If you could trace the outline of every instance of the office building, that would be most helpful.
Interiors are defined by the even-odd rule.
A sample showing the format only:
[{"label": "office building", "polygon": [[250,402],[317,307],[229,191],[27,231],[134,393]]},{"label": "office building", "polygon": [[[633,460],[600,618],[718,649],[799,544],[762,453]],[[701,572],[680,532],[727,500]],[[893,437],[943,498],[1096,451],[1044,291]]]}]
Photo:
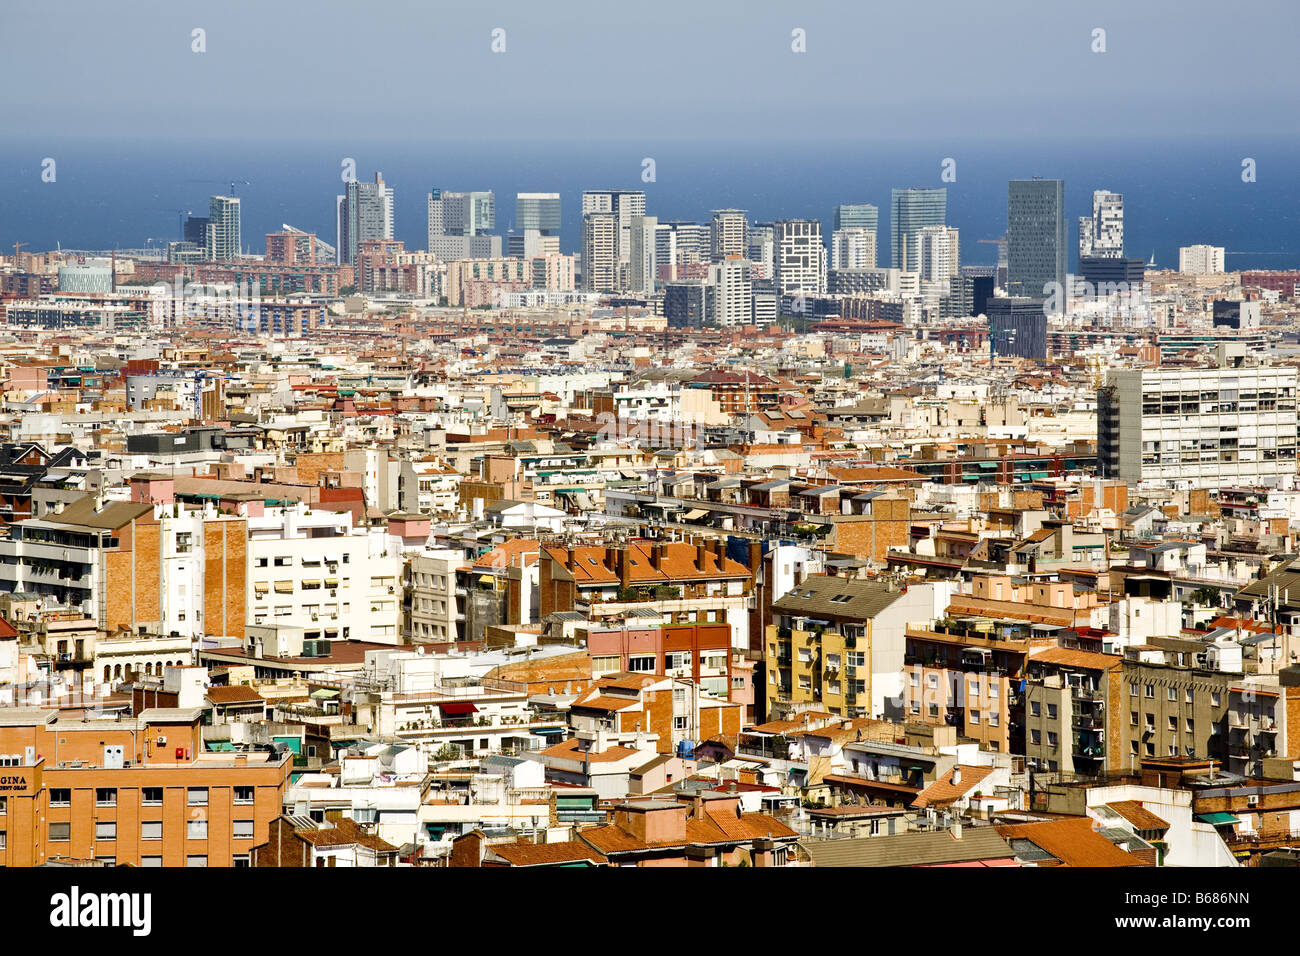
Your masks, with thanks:
[{"label": "office building", "polygon": [[385,184],[381,173],[377,172],[373,182],[348,181],[345,193],[338,201],[338,232],[337,247],[340,264],[352,264],[356,263],[361,241],[368,240],[389,240],[394,238],[394,191]]},{"label": "office building", "polygon": [[1098,391],[1098,464],[1100,476],[1120,479],[1132,485],[1145,481],[1190,483],[1192,487],[1274,487],[1294,480],[1296,469],[1297,414],[1296,407],[1297,370],[1293,368],[1233,365],[1227,358],[1228,346],[1222,346],[1219,367],[1123,369],[1110,372],[1104,387]]},{"label": "office building", "polygon": [[826,250],[821,238],[821,223],[815,220],[782,220],[773,224],[773,269],[777,292],[781,296],[796,294],[819,295],[826,292]]},{"label": "office building", "polygon": [[712,212],[710,236],[711,253],[710,258],[712,262],[720,262],[730,257],[745,257],[748,253],[748,222],[744,210],[725,209]]},{"label": "office building", "polygon": [[1259,328],[1262,321],[1261,303],[1257,300],[1216,300],[1213,304],[1213,316],[1212,323],[1215,328],[1229,328],[1238,330]]},{"label": "office building", "polygon": [[210,207],[208,220],[205,226],[205,240],[206,258],[210,261],[232,261],[241,257],[241,226],[240,201],[237,197],[213,196],[210,200]]},{"label": "office building", "polygon": [[561,198],[559,193],[518,193],[516,197],[516,211],[514,229],[520,232],[531,229],[535,229],[544,236],[558,236],[561,229]]},{"label": "office building", "polygon": [[946,224],[946,188],[908,188],[891,190],[891,256],[890,267],[907,271],[915,271],[914,265],[906,260],[915,248],[915,233],[925,226],[941,226]]},{"label": "office building", "polygon": [[1064,184],[1062,180],[1013,180],[1008,185],[1008,291],[1012,297],[1040,298],[1049,300],[1049,307],[1064,312],[1064,295],[1066,276],[1066,234],[1064,210]]},{"label": "office building", "polygon": [[1047,359],[1047,318],[1043,299],[1017,298],[990,298],[984,307],[989,321],[990,355],[1040,360]]},{"label": "office building", "polygon": [[1123,195],[1103,190],[1096,190],[1093,194],[1092,215],[1079,219],[1079,256],[1081,260],[1085,257],[1116,259],[1122,257],[1124,244]]},{"label": "office building", "polygon": [[832,230],[837,231],[843,229],[866,229],[878,234],[878,208],[871,204],[843,204],[834,206]]},{"label": "office building", "polygon": [[1079,276],[1086,284],[1084,292],[1090,297],[1103,298],[1112,293],[1134,294],[1141,290],[1144,282],[1146,263],[1140,258],[1081,256],[1079,262]]},{"label": "office building", "polygon": [[1225,271],[1224,262],[1225,248],[1206,245],[1194,245],[1187,247],[1182,247],[1179,251],[1179,273],[1200,275],[1222,273]]},{"label": "office building", "polygon": [[708,285],[703,280],[683,280],[667,282],[664,287],[664,314],[669,327],[696,329],[702,328],[712,320],[710,307],[712,298]]}]

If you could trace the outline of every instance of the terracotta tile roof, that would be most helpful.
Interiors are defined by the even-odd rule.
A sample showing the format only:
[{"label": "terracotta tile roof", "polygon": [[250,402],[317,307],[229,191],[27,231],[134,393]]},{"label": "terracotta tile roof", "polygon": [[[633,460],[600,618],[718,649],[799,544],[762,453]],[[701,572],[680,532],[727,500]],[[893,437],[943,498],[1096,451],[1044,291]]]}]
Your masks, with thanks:
[{"label": "terracotta tile roof", "polygon": [[[979,787],[980,783],[993,772],[993,768],[960,765],[923,789],[911,805],[918,808],[951,804]],[[952,777],[957,770],[961,772],[960,783],[954,783]]]},{"label": "terracotta tile roof", "polygon": [[1085,817],[1076,817],[1028,824],[999,826],[994,829],[1009,842],[1018,839],[1028,840],[1060,861],[1061,865],[1079,867],[1132,867],[1152,865],[1120,849],[1108,839],[1095,830],[1093,821]]},{"label": "terracotta tile roof", "polygon": [[308,843],[317,847],[332,847],[354,845],[364,846],[376,852],[396,852],[398,848],[391,845],[374,834],[362,829],[353,821],[347,818],[341,818],[332,827],[324,829],[312,829],[300,828],[295,830],[295,834]]},{"label": "terracotta tile roof", "polygon": [[544,756],[563,758],[581,762],[585,758],[589,758],[591,763],[612,762],[633,757],[642,756],[641,752],[634,749],[615,745],[598,752],[584,752],[578,748],[578,742],[575,738],[558,743],[538,752]]},{"label": "terracotta tile roof", "polygon": [[1052,647],[1030,653],[1030,661],[1039,661],[1051,664],[1094,670],[1106,670],[1120,666],[1122,662],[1121,656],[1059,647]]},{"label": "terracotta tile roof", "polygon": [[[748,578],[751,574],[745,566],[729,558],[706,553],[700,565],[696,546],[686,542],[669,542],[663,545],[666,550],[659,569],[653,565],[654,545],[631,541],[626,547],[630,582],[634,585],[661,584],[677,581]],[[584,546],[570,550],[563,547],[545,547],[546,553],[569,571],[578,585],[615,583],[620,580],[617,569],[608,567],[605,547]]]},{"label": "terracotta tile roof", "polygon": [[251,703],[264,703],[264,699],[252,688],[245,685],[236,685],[234,686],[217,686],[209,687],[205,694],[206,698],[214,704]]},{"label": "terracotta tile roof", "polygon": [[1167,830],[1171,824],[1144,808],[1140,801],[1129,800],[1109,803],[1105,805],[1134,825],[1137,830]]},{"label": "terracotta tile roof", "polygon": [[588,861],[596,865],[603,865],[606,861],[606,857],[588,845],[579,841],[567,841],[558,843],[540,844],[524,843],[492,845],[488,847],[489,859],[495,857],[517,867],[545,866]]},{"label": "terracotta tile roof", "polygon": [[534,539],[512,539],[501,544],[479,557],[472,565],[477,569],[489,569],[515,567],[522,565],[531,566],[539,559],[539,542]]},{"label": "terracotta tile roof", "polygon": [[[690,817],[686,820],[684,839],[659,841],[644,841],[615,824],[611,824],[580,830],[579,837],[606,855],[660,849],[684,848],[690,845],[721,845],[745,843],[762,838],[791,839],[797,837],[797,833],[769,815],[758,813],[746,813],[736,816],[724,812],[712,813],[707,811],[698,817]],[[683,804],[682,811],[689,809]]]}]

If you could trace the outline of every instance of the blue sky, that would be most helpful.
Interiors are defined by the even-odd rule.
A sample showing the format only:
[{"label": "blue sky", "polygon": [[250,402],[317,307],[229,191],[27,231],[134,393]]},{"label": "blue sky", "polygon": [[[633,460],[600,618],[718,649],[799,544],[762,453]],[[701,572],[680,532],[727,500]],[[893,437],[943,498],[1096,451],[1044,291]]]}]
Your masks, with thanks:
[{"label": "blue sky", "polygon": [[[1151,0],[1081,4],[1020,0],[901,3],[824,2],[552,0],[548,2],[333,2],[44,0],[0,5],[0,67],[9,137],[171,139],[353,136],[429,140],[618,138],[714,140],[949,137],[1029,139],[1250,136],[1276,132],[1294,116],[1300,61],[1292,52],[1298,16],[1293,2],[1262,0],[1244,8],[1222,3]],[[791,52],[791,30],[806,30],[806,53]],[[192,29],[206,30],[206,53],[191,52]],[[506,52],[492,53],[492,29],[505,29]],[[1091,52],[1095,28],[1106,30],[1106,53]]]}]

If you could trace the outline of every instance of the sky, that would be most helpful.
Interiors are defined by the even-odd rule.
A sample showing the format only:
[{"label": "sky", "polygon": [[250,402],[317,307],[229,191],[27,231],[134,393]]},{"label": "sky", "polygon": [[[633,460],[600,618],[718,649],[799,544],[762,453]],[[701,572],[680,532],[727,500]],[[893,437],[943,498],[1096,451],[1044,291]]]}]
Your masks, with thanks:
[{"label": "sky", "polygon": [[[1277,132],[1294,117],[1300,69],[1292,48],[1300,15],[1293,0],[1260,0],[1244,6],[1196,0],[1102,0],[1085,4],[1020,0],[901,3],[739,0],[478,2],[247,0],[48,0],[7,3],[0,4],[0,72],[6,103],[3,135],[21,141],[93,139],[351,140],[458,140],[634,138],[643,141],[855,138],[1050,139],[1147,137],[1247,137]],[[794,30],[803,30],[805,53],[792,52]],[[203,29],[204,53],[193,52],[195,29]],[[1096,30],[1104,30],[1105,52],[1094,52]]]}]

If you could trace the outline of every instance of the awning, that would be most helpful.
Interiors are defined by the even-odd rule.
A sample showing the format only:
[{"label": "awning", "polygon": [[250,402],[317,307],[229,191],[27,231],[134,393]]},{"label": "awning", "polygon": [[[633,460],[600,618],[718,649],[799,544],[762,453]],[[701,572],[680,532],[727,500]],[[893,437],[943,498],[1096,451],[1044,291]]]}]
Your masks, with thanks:
[{"label": "awning", "polygon": [[1239,818],[1232,813],[1222,812],[1215,812],[1204,814],[1198,814],[1196,819],[1214,826],[1219,826],[1239,823]]},{"label": "awning", "polygon": [[477,712],[477,708],[473,703],[463,702],[438,703],[439,709],[444,716],[466,715]]},{"label": "awning", "polygon": [[339,696],[339,690],[328,688],[319,688],[312,692],[310,696],[314,699],[331,699]]},{"label": "awning", "polygon": [[708,513],[706,510],[698,509],[692,509],[683,515],[683,520],[696,520]]},{"label": "awning", "polygon": [[325,579],[325,586],[332,589],[337,588],[338,584],[338,579]]},{"label": "awning", "polygon": [[273,589],[278,593],[292,593],[293,589],[293,581],[276,581]]}]

